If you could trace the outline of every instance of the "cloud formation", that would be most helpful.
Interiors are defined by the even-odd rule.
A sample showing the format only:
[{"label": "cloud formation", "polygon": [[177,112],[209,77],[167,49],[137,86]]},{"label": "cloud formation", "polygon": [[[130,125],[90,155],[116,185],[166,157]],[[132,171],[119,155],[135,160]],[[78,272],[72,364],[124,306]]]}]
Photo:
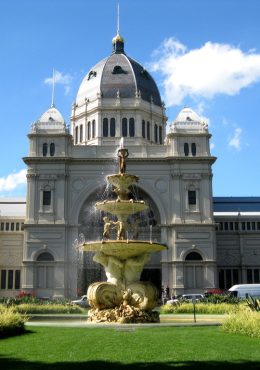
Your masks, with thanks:
[{"label": "cloud formation", "polygon": [[181,105],[185,97],[210,99],[218,94],[237,95],[241,89],[260,81],[260,55],[253,50],[245,52],[238,48],[228,44],[223,44],[208,42],[198,49],[188,50],[186,46],[173,38],[165,39],[160,48],[153,53],[153,61],[151,65],[152,70],[161,74],[163,79],[162,82],[164,89],[165,101],[167,106]]},{"label": "cloud formation", "polygon": [[232,137],[229,141],[228,145],[231,147],[236,149],[239,150],[241,149],[241,139],[242,129],[240,128],[236,128],[234,133]]},{"label": "cloud formation", "polygon": [[[58,84],[63,85],[65,91],[65,95],[68,95],[71,89],[71,85],[73,78],[70,74],[62,74],[64,73],[57,71],[59,70],[55,70],[54,73],[54,78],[55,84]],[[53,83],[53,76],[51,77],[45,78],[44,83],[50,85],[54,84]]]},{"label": "cloud formation", "polygon": [[16,173],[12,173],[8,175],[5,177],[1,177],[0,180],[0,192],[4,192],[13,190],[19,186],[22,185],[26,184],[26,174],[27,170],[25,169],[22,170]]}]

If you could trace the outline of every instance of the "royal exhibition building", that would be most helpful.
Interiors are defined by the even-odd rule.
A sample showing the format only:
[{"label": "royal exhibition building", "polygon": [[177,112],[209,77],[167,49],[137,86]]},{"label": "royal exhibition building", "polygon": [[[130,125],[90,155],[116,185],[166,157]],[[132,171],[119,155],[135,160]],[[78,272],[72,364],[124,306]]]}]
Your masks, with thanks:
[{"label": "royal exhibition building", "polygon": [[66,124],[61,113],[53,104],[28,129],[28,155],[22,159],[27,167],[27,198],[0,198],[0,297],[16,296],[20,291],[32,292],[38,297],[64,297],[69,299],[85,293],[89,285],[95,281],[106,279],[102,266],[93,261],[93,254],[84,252],[77,247],[77,239],[83,238],[87,241],[102,240],[105,213],[95,208],[95,202],[116,197],[106,181],[107,176],[117,171],[118,164],[116,155],[121,142],[128,150],[127,173],[140,177],[137,185],[131,189],[131,197],[142,200],[149,205],[149,209],[131,217],[126,237],[134,240],[138,224],[138,239],[155,241],[168,247],[160,253],[153,253],[142,274],[142,279],[152,281],[157,287],[168,286],[174,295],[186,293],[201,293],[210,288],[228,289],[236,283],[260,283],[260,197],[214,197],[212,191],[213,164],[218,159],[211,155],[209,143],[211,136],[206,122],[188,107],[182,109],[166,131],[167,114],[156,83],[145,68],[125,53],[124,39],[118,34],[114,37],[112,54],[92,67],[81,83],[71,112],[70,125]]}]

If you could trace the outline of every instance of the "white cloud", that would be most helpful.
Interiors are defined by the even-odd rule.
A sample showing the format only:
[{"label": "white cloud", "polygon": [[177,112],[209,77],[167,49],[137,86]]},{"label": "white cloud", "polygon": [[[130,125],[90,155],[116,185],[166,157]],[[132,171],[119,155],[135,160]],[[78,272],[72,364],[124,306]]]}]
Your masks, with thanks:
[{"label": "white cloud", "polygon": [[236,149],[239,150],[241,149],[241,139],[242,129],[240,128],[236,128],[234,133],[232,137],[229,141],[228,145],[231,147]]},{"label": "white cloud", "polygon": [[212,151],[215,147],[215,144],[213,143],[214,142],[210,143],[210,148]]},{"label": "white cloud", "polygon": [[[64,73],[57,71],[59,70],[55,70],[54,73],[55,84],[58,84],[63,85],[65,91],[65,95],[68,95],[71,89],[71,85],[73,78],[70,74],[62,74]],[[51,76],[52,77],[45,78],[44,83],[50,85],[54,84],[53,83],[53,77]]]},{"label": "white cloud", "polygon": [[19,186],[19,185],[23,185],[26,184],[26,175],[27,171],[25,168],[17,173],[12,173],[10,174],[5,177],[1,177],[0,180],[0,192],[3,192],[13,190]]},{"label": "white cloud", "polygon": [[240,49],[227,44],[223,44],[208,42],[198,49],[188,50],[186,46],[182,44],[177,40],[170,38],[163,42],[161,46],[153,54],[153,61],[151,65],[152,70],[161,73],[163,77],[163,85],[165,92],[165,100],[167,106],[179,105],[183,102],[184,98],[188,96],[192,98],[204,98],[208,99],[213,97],[217,94],[235,95],[243,88],[260,81],[260,55],[251,50],[245,53]]}]

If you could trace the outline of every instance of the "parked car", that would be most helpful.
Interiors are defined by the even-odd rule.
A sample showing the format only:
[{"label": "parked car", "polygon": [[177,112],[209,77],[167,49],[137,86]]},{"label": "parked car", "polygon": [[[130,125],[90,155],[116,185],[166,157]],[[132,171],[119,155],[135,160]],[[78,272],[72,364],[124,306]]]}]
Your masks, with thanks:
[{"label": "parked car", "polygon": [[204,295],[202,294],[184,294],[179,296],[175,299],[170,299],[165,303],[175,305],[181,303],[182,301],[197,302],[203,299],[204,297]]},{"label": "parked car", "polygon": [[87,295],[84,295],[79,298],[81,299],[74,300],[70,302],[73,304],[74,304],[78,305],[82,307],[89,307],[89,304],[87,299]]},{"label": "parked car", "polygon": [[204,294],[206,298],[207,297],[208,297],[212,295],[226,295],[227,293],[227,291],[219,288],[212,288],[207,290],[206,290]]},{"label": "parked car", "polygon": [[187,300],[185,301],[195,302],[193,301],[197,302],[203,299],[204,297],[204,295],[202,294],[184,294],[181,296],[181,300]]}]

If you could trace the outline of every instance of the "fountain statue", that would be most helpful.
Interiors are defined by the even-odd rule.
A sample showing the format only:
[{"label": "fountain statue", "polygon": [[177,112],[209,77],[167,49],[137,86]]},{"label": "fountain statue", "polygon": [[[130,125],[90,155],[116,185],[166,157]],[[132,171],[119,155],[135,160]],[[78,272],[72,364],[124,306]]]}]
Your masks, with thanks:
[{"label": "fountain statue", "polygon": [[[82,242],[82,248],[86,251],[96,252],[93,258],[94,261],[100,264],[104,267],[107,279],[107,282],[96,282],[90,285],[87,292],[87,297],[91,308],[89,312],[89,320],[93,322],[143,323],[148,322],[159,322],[159,314],[152,309],[157,305],[159,296],[157,288],[152,283],[140,281],[141,274],[144,266],[148,261],[150,253],[164,250],[166,247],[161,244],[152,242],[151,237],[149,241],[137,240],[128,240],[128,231],[131,230],[134,238],[138,237],[140,219],[136,219],[135,223],[129,223],[128,218],[133,215],[148,209],[144,201],[129,199],[130,187],[136,184],[139,180],[138,176],[126,173],[126,160],[129,155],[128,150],[122,147],[118,151],[117,155],[119,159],[119,170],[118,174],[107,176],[107,181],[114,186],[113,190],[118,197],[114,200],[106,200],[96,203],[96,208],[109,214],[113,215],[112,220],[107,216],[103,217],[104,225],[102,241],[86,242]],[[112,239],[112,234],[116,234],[116,239]]]}]

